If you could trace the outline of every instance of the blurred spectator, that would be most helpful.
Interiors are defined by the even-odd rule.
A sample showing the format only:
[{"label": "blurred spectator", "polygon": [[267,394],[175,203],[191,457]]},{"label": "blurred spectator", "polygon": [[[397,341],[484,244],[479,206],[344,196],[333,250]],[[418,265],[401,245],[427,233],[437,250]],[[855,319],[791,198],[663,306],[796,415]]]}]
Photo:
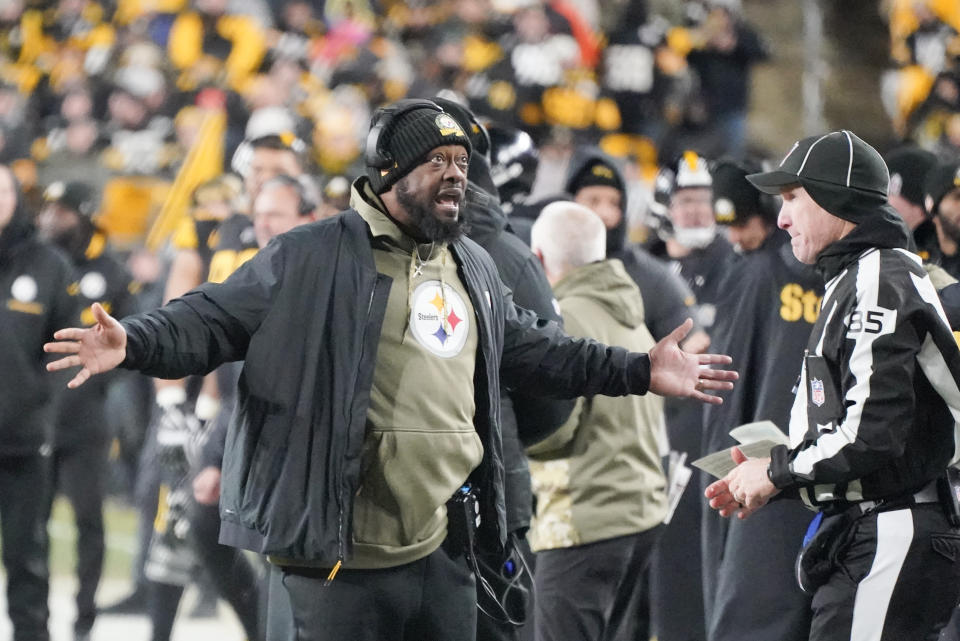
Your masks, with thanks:
[{"label": "blurred spectator", "polygon": [[667,70],[674,71],[676,56],[672,55],[666,45],[666,40],[669,23],[659,16],[649,16],[646,9],[646,0],[631,0],[620,21],[609,35],[609,43],[603,52],[602,86],[615,100],[620,113],[621,130],[628,133],[641,134],[656,139],[662,134],[664,101],[667,85],[670,81]]},{"label": "blurred spectator", "polygon": [[169,167],[174,160],[165,154],[166,142],[173,132],[171,119],[158,114],[157,95],[164,92],[165,80],[158,71],[148,68],[122,68],[117,73],[107,101],[109,117],[104,124],[103,135],[109,141],[104,156],[104,164],[115,172],[127,174],[155,174]]},{"label": "blurred spectator", "polygon": [[8,163],[16,159],[29,157],[29,149],[35,129],[35,124],[30,117],[30,113],[27,99],[11,84],[0,84],[0,139],[0,162]]},{"label": "blurred spectator", "polygon": [[893,150],[884,156],[890,173],[890,178],[888,199],[903,219],[911,233],[916,246],[915,251],[925,261],[939,262],[940,252],[937,239],[935,226],[924,206],[924,185],[927,175],[937,164],[937,157],[932,153],[912,145],[906,145]]},{"label": "blurred spectator", "polygon": [[314,124],[312,135],[313,158],[317,165],[325,174],[356,176],[363,172],[362,153],[370,115],[369,106],[361,91],[352,85],[344,85],[337,88],[325,96],[314,101],[311,106]]},{"label": "blurred spectator", "polygon": [[941,256],[940,264],[953,278],[960,278],[960,162],[953,161],[939,164],[928,172],[924,187],[926,209],[932,217],[936,230]]},{"label": "blurred spectator", "polygon": [[38,159],[38,179],[42,185],[47,186],[57,181],[70,182],[84,180],[97,194],[101,193],[112,172],[101,163],[99,155],[99,123],[92,119],[79,119],[68,122],[63,129],[55,129],[43,141],[45,157],[35,148],[34,156]]},{"label": "blurred spectator", "polygon": [[261,27],[248,16],[228,14],[228,0],[192,0],[193,10],[179,14],[171,28],[167,51],[173,66],[181,73],[176,84],[182,89],[190,89],[212,82],[238,89],[242,88],[259,65],[265,52],[265,38]]},{"label": "blurred spectator", "polygon": [[63,378],[45,376],[43,346],[61,322],[77,322],[78,305],[73,270],[64,254],[38,238],[9,167],[0,166],[0,284],[5,300],[0,309],[0,349],[4,354],[1,367],[4,380],[17,382],[0,387],[0,534],[3,540],[3,563],[7,579],[7,611],[13,627],[13,639],[48,641],[48,594],[49,590],[48,543],[44,520],[53,425],[59,400],[65,391]]},{"label": "blurred spectator", "polygon": [[746,117],[749,104],[750,71],[752,66],[767,59],[769,54],[756,31],[739,14],[739,0],[709,0],[705,2],[695,0],[692,5],[701,5],[706,14],[701,22],[691,30],[692,48],[688,56],[689,64],[697,73],[708,116],[708,122],[718,128],[721,135],[723,151],[735,157],[742,157],[746,141]]},{"label": "blurred spectator", "polygon": [[322,201],[319,210],[318,218],[327,218],[347,209],[349,207],[350,189],[350,181],[344,176],[337,175],[329,178],[323,187],[322,192]]},{"label": "blurred spectator", "polygon": [[746,174],[762,170],[758,164],[724,158],[712,165],[710,172],[713,182],[713,205],[716,221],[725,227],[727,238],[737,253],[746,254],[762,249],[776,248],[788,239],[788,235],[778,230],[777,225],[778,206],[774,199],[756,190],[745,179]]},{"label": "blurred spectator", "polygon": [[[74,624],[74,641],[88,641],[97,613],[94,598],[101,576],[105,551],[103,510],[108,457],[112,436],[108,431],[106,404],[108,388],[118,376],[105,377],[93,387],[66,392],[57,416],[53,453],[51,460],[52,482],[45,507],[48,521],[55,494],[62,493],[72,505],[77,529],[76,554],[76,575],[79,586],[76,598],[77,614]],[[89,305],[98,302],[120,318],[138,311],[135,296],[139,287],[109,247],[105,236],[93,221],[100,194],[90,185],[82,182],[53,182],[45,192],[46,203],[38,218],[40,231],[44,238],[64,250],[73,262],[78,280],[78,297],[82,307],[81,322],[85,327],[94,321]],[[129,376],[127,372],[117,372],[120,377]]]}]

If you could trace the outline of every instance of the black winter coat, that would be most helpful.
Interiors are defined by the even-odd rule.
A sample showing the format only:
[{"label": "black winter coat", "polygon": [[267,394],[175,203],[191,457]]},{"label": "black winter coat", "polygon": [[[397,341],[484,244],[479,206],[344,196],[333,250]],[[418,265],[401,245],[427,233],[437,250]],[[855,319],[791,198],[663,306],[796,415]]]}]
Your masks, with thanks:
[{"label": "black winter coat", "polygon": [[0,455],[26,455],[36,453],[51,440],[59,396],[65,388],[65,376],[52,376],[45,371],[44,365],[49,359],[42,349],[44,343],[53,339],[53,331],[78,324],[78,306],[72,269],[66,256],[57,249],[39,240],[32,227],[16,216],[0,234],[0,355],[0,379],[3,383],[0,387]]},{"label": "black winter coat", "polygon": [[[353,499],[360,482],[360,460],[376,352],[391,279],[376,272],[368,225],[351,209],[336,217],[300,227],[278,237],[220,285],[206,284],[160,309],[122,321],[128,336],[126,367],[168,379],[205,373],[227,361],[246,359],[224,457],[220,542],[261,553],[331,564],[350,555]],[[553,397],[647,392],[650,367],[648,356],[565,336],[555,323],[541,323],[535,315],[515,306],[489,255],[467,238],[450,245],[461,277],[477,314],[479,338],[475,375],[476,412],[474,423],[485,449],[482,462],[470,477],[481,496],[480,544],[489,551],[500,547],[505,535],[500,427],[500,381]]]}]

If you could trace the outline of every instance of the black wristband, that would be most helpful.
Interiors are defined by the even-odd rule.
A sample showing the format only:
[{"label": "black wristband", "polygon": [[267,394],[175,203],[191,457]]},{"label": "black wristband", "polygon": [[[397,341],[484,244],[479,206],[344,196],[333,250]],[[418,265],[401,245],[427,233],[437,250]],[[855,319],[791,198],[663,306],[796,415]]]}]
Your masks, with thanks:
[{"label": "black wristband", "polygon": [[795,485],[796,481],[791,473],[789,469],[789,460],[790,450],[784,445],[777,445],[770,451],[771,459],[767,469],[768,477],[776,488],[783,490]]}]

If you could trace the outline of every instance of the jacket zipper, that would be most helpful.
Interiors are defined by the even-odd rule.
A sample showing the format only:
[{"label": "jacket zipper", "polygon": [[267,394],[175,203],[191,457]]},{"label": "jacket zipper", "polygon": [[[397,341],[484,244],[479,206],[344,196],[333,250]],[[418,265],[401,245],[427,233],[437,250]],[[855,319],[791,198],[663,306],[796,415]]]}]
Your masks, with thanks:
[{"label": "jacket zipper", "polygon": [[[338,477],[338,557],[336,562],[324,583],[324,586],[330,585],[335,578],[341,567],[345,556],[345,552],[343,536],[343,507],[344,503],[343,492],[343,488],[342,467]],[[365,337],[375,295],[377,283],[375,278],[373,287],[369,296],[364,325],[364,337]],[[359,366],[355,376],[358,378],[360,374]],[[357,381],[355,377],[354,388],[356,392]],[[361,360],[362,358],[362,345],[361,347]]]}]

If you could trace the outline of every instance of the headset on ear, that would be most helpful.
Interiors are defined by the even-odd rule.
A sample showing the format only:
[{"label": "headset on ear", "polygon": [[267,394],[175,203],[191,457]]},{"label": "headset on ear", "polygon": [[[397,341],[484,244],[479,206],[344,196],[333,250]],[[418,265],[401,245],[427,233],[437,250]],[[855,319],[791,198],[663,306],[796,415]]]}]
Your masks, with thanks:
[{"label": "headset on ear", "polygon": [[319,205],[315,198],[310,194],[301,177],[294,177],[284,174],[280,174],[266,181],[261,189],[273,183],[289,187],[295,191],[298,201],[298,216],[306,216],[314,213]]},{"label": "headset on ear", "polygon": [[376,112],[373,118],[367,138],[365,150],[365,159],[367,166],[377,169],[388,169],[396,161],[387,150],[382,148],[386,135],[396,119],[404,114],[417,109],[432,109],[443,114],[443,109],[433,102],[425,99],[402,99]]}]

